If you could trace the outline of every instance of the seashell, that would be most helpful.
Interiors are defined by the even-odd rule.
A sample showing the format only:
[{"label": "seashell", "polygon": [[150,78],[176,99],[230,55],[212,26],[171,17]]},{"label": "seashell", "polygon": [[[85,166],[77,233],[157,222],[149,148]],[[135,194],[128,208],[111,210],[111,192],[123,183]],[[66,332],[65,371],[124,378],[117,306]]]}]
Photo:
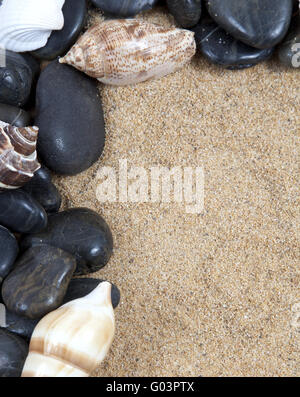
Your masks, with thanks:
[{"label": "seashell", "polygon": [[105,357],[113,341],[115,326],[113,308],[111,302],[111,284],[107,282],[103,282],[89,294],[82,298],[71,301],[45,316],[37,325],[34,331],[30,342],[29,351],[22,373],[22,377],[88,377]]},{"label": "seashell", "polygon": [[35,171],[39,169],[40,165],[37,159],[36,147],[38,131],[38,127],[15,127],[9,124],[0,121],[0,190],[5,189],[16,189],[22,186],[30,180],[33,176]]},{"label": "seashell", "polygon": [[125,20],[110,20],[94,26],[85,33],[70,50],[65,57],[60,58],[59,62],[69,64],[104,83],[115,85],[121,85],[134,84],[154,78],[162,77],[179,69],[185,64],[190,61],[196,50],[196,46],[193,32],[181,29],[164,27],[134,19]]},{"label": "seashell", "polygon": [[64,22],[64,18],[62,10],[65,0],[28,0],[24,1],[18,0],[4,0],[0,6],[0,47],[16,52],[32,51],[45,46],[52,30],[59,30],[63,28]]}]

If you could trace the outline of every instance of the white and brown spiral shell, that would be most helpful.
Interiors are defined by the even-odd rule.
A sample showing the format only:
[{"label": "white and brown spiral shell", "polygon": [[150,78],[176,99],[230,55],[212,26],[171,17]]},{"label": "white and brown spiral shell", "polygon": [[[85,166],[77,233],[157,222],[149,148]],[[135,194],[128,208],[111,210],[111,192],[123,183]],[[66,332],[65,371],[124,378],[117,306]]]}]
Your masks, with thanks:
[{"label": "white and brown spiral shell", "polygon": [[38,132],[38,127],[16,127],[0,121],[0,190],[9,189],[16,189],[24,185],[33,177],[34,173],[41,167],[37,159],[36,147]]},{"label": "white and brown spiral shell", "polygon": [[179,69],[191,60],[196,51],[196,47],[193,32],[181,29],[164,27],[135,19],[125,19],[123,20],[110,20],[94,26],[84,33],[67,54],[58,62],[69,64],[104,83],[115,85],[121,85],[134,84],[154,78],[162,77]]}]

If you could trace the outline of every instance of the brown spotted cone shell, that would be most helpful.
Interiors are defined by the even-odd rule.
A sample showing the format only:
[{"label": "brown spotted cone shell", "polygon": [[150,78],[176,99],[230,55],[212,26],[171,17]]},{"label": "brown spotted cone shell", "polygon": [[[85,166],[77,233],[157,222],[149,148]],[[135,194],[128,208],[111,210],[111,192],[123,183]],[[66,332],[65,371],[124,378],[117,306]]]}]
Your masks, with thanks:
[{"label": "brown spotted cone shell", "polygon": [[0,190],[11,189],[16,189],[27,183],[33,176],[36,171],[41,167],[37,159],[36,147],[38,131],[38,127],[15,127],[9,124],[0,121]]},{"label": "brown spotted cone shell", "polygon": [[181,29],[164,27],[135,19],[124,19],[122,20],[110,20],[94,26],[81,36],[77,42],[64,57],[59,60],[60,63],[67,63],[90,76],[96,78],[103,83],[115,85],[123,85],[134,84],[154,78],[162,77],[179,69],[191,60],[196,50],[196,46],[193,32]]}]

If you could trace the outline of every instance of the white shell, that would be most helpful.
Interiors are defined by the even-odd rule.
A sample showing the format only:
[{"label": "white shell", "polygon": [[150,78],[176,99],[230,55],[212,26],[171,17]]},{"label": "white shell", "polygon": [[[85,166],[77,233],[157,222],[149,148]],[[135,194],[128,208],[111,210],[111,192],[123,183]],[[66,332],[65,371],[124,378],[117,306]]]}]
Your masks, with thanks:
[{"label": "white shell", "polygon": [[111,284],[107,282],[102,282],[89,294],[82,298],[71,301],[45,316],[37,325],[32,336],[29,348],[29,354],[25,362],[22,374],[22,377],[87,377],[105,357],[113,341],[115,327],[114,314],[113,308],[111,302]]},{"label": "white shell", "polygon": [[65,0],[3,0],[0,10],[0,47],[10,51],[19,52],[32,51],[45,46],[52,30],[59,30],[63,28],[64,20],[62,10]]}]

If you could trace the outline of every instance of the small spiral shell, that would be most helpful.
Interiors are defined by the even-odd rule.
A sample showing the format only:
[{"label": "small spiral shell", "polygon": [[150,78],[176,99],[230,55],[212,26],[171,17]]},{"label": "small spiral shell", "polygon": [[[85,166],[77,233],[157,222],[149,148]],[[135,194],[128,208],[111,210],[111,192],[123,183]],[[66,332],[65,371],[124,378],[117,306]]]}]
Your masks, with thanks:
[{"label": "small spiral shell", "polygon": [[181,29],[160,26],[135,19],[125,19],[123,20],[109,20],[91,27],[59,62],[69,64],[104,83],[115,85],[121,85],[134,84],[154,78],[162,77],[179,69],[191,60],[196,50],[196,46],[193,32]]},{"label": "small spiral shell", "polygon": [[114,313],[111,301],[111,284],[107,282],[102,282],[89,294],[82,298],[71,301],[45,316],[37,325],[34,331],[30,342],[29,351],[22,373],[22,377],[88,377],[104,358],[108,352],[113,340],[115,328]]},{"label": "small spiral shell", "polygon": [[38,132],[38,127],[15,127],[1,121],[0,122],[0,190],[9,189],[16,189],[24,185],[33,177],[34,173],[41,167],[37,159],[36,147]]}]

